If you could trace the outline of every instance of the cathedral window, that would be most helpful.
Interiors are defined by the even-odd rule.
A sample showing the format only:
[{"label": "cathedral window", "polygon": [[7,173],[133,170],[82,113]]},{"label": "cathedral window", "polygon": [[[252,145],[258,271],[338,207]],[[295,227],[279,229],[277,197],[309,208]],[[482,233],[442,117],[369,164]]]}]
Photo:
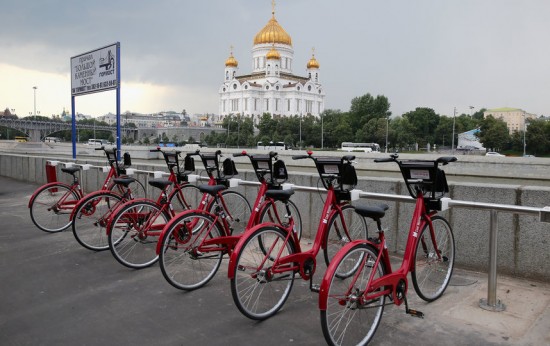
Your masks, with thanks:
[{"label": "cathedral window", "polygon": [[279,90],[279,86],[276,86],[276,90]]},{"label": "cathedral window", "polygon": [[279,109],[279,99],[275,99],[275,111],[278,111]]},{"label": "cathedral window", "polygon": [[266,111],[269,111],[269,100],[268,99],[264,100],[266,101]]},{"label": "cathedral window", "polygon": [[316,73],[315,76],[315,80],[317,83],[318,79],[318,73]]},{"label": "cathedral window", "polygon": [[233,84],[233,89],[236,90],[237,88],[237,84]]},{"label": "cathedral window", "polygon": [[308,87],[308,91],[311,91],[312,88],[310,84]]},{"label": "cathedral window", "polygon": [[291,108],[291,102],[289,98],[287,101],[287,112],[290,112]]},{"label": "cathedral window", "polygon": [[266,86],[266,90],[269,90],[269,86]]}]

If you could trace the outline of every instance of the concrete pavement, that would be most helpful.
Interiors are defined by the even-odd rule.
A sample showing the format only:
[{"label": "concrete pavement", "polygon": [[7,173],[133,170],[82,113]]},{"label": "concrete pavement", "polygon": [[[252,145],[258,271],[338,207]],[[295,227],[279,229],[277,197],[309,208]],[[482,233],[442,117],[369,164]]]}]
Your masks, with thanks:
[{"label": "concrete pavement", "polygon": [[[0,176],[0,345],[281,345],[325,345],[320,325],[316,294],[309,291],[307,282],[297,278],[292,292],[283,309],[275,316],[264,322],[251,321],[242,315],[233,304],[224,264],[213,280],[204,288],[191,292],[177,291],[165,281],[157,265],[139,271],[120,266],[108,251],[95,253],[80,247],[70,231],[54,234],[47,234],[37,229],[30,220],[27,201],[37,186]],[[387,308],[372,345],[550,345],[550,283],[499,276],[497,296],[507,307],[505,312],[484,311],[478,305],[479,298],[487,298],[487,274],[467,271],[457,268],[450,286],[442,298],[428,305],[417,297],[412,287],[409,296],[410,306],[425,313],[425,319],[412,318],[404,313],[404,308],[391,306]],[[319,260],[316,281],[320,280],[325,267]]]}]

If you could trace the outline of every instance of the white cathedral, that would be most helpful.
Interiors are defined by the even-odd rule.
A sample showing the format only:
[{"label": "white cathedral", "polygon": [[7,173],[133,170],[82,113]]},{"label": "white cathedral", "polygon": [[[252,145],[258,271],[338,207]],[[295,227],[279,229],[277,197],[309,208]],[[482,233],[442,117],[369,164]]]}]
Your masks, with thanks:
[{"label": "white cathedral", "polygon": [[305,64],[306,70],[306,76],[293,75],[294,53],[291,37],[281,26],[276,19],[273,5],[272,17],[264,28],[259,31],[254,38],[252,52],[252,72],[248,74],[238,74],[238,63],[232,51],[225,63],[224,81],[219,90],[220,97],[218,122],[231,115],[240,115],[253,118],[255,125],[262,113],[269,113],[274,117],[298,115],[299,116],[311,115],[318,116],[324,111],[324,100],[325,94],[320,81],[320,65],[313,52],[311,59]]}]

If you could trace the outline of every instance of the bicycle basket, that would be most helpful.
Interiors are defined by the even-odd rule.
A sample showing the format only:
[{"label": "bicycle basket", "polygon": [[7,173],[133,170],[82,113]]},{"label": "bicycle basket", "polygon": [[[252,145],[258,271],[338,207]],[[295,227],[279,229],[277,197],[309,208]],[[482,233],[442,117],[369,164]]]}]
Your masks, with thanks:
[{"label": "bicycle basket", "polygon": [[417,192],[422,193],[425,198],[434,199],[438,199],[444,196],[449,190],[444,171],[438,168],[438,163],[435,161],[400,161],[399,165],[408,190],[413,199],[417,197]]},{"label": "bicycle basket", "polygon": [[322,181],[325,188],[328,189],[330,183],[334,181],[337,183],[333,185],[335,190],[348,191],[354,188],[357,183],[357,178],[355,168],[349,163],[343,163],[342,158],[334,158],[316,158],[316,166]]},{"label": "bicycle basket", "polygon": [[131,157],[129,153],[127,151],[125,154],[124,152],[123,158],[123,162],[125,167],[127,167],[131,166]]},{"label": "bicycle basket", "polygon": [[251,162],[257,177],[260,182],[264,180],[270,182],[272,181],[271,171],[272,173],[272,161],[270,155],[262,155],[258,155],[250,156]]},{"label": "bicycle basket", "polygon": [[195,169],[194,158],[190,156],[186,156],[184,160],[183,171],[186,172],[191,172],[195,171]]}]

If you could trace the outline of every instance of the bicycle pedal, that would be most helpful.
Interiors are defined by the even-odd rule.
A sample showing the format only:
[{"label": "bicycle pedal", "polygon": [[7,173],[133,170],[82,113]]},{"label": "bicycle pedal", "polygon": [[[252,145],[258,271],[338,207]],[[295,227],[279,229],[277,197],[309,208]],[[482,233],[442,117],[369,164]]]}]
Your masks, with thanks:
[{"label": "bicycle pedal", "polygon": [[320,285],[318,284],[311,284],[310,286],[310,290],[313,292],[319,293],[320,291]]},{"label": "bicycle pedal", "polygon": [[407,308],[406,313],[414,317],[422,318],[423,320],[425,314],[420,311],[412,309],[408,309]]}]

